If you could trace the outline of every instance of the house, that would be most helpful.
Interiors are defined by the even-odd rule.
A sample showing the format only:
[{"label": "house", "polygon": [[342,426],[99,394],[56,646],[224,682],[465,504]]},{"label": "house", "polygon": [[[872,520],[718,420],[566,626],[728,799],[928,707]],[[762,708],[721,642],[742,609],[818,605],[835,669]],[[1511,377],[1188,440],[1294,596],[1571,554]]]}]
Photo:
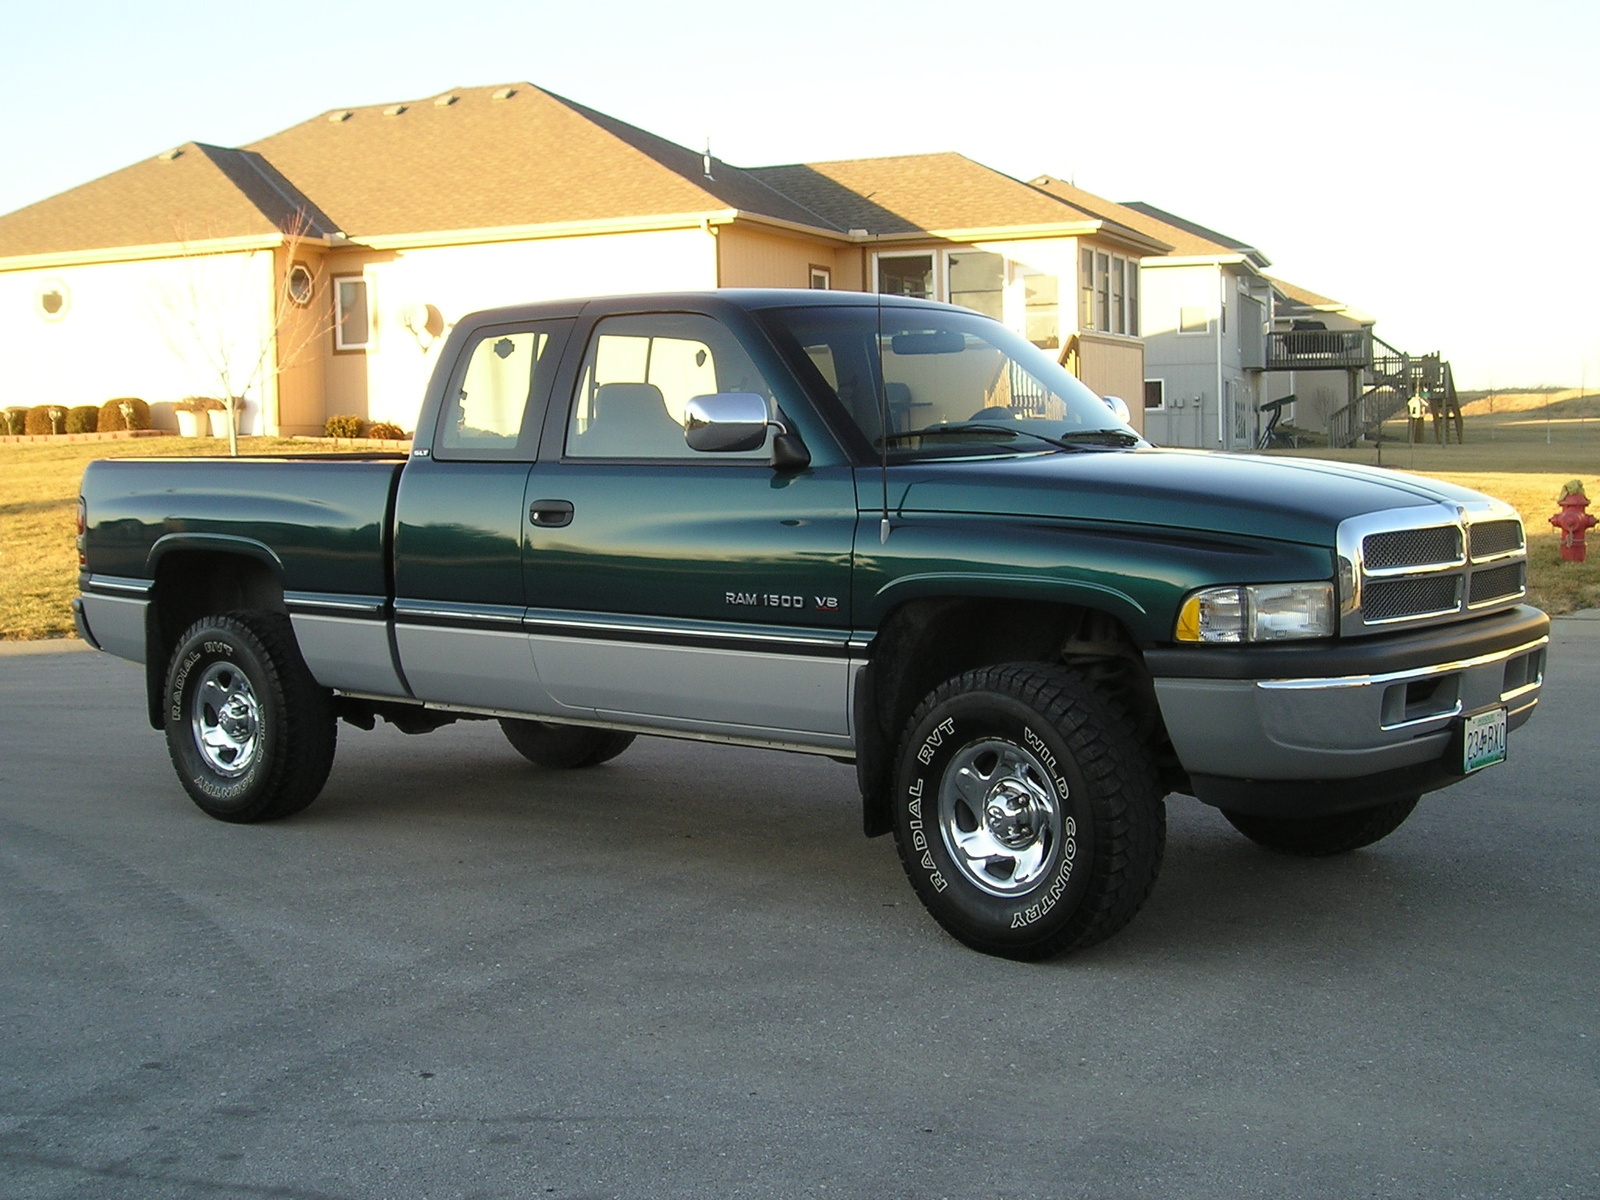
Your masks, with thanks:
[{"label": "house", "polygon": [[1285,406],[1283,419],[1305,429],[1326,433],[1335,415],[1359,399],[1364,383],[1372,381],[1369,369],[1374,362],[1373,329],[1376,319],[1347,305],[1275,277],[1267,277],[1274,294],[1273,319],[1267,347],[1268,366],[1282,362],[1285,368],[1269,375],[1269,400],[1295,396],[1293,403]]},{"label": "house", "polygon": [[[0,304],[15,335],[0,346],[1,403],[75,405],[133,393],[152,401],[164,420],[173,401],[192,393],[246,396],[246,432],[317,433],[336,412],[411,426],[443,335],[464,313],[485,307],[571,295],[742,286],[837,288],[929,296],[989,312],[1068,361],[1095,390],[1136,400],[1147,376],[1138,326],[1138,262],[1168,249],[1165,240],[952,153],[739,169],[526,83],[487,88],[459,88],[416,101],[330,111],[241,149],[190,143],[0,218]],[[1098,292],[1081,306],[1072,299],[1087,278]]]},{"label": "house", "polygon": [[1270,260],[1253,246],[1144,203],[1113,204],[1048,175],[1034,180],[1034,186],[1172,245],[1169,255],[1141,259],[1141,330],[1146,346],[1143,398],[1146,434],[1165,445],[1247,450],[1257,445],[1264,420],[1259,405],[1274,397],[1264,379],[1266,336],[1272,313],[1272,285],[1263,273]]}]

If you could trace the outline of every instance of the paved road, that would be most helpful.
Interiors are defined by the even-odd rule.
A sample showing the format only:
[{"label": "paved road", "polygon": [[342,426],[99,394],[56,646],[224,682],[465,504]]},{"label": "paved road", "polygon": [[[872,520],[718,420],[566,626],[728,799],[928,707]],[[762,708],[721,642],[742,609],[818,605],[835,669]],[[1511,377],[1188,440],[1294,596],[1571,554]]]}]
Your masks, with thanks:
[{"label": "paved road", "polygon": [[327,793],[300,818],[271,826],[235,828],[202,818],[173,781],[161,739],[142,725],[139,669],[94,653],[0,657],[0,1198],[13,1198],[814,1197],[1592,1197],[1600,1194],[1600,854],[1594,701],[1600,694],[1600,621],[1559,621],[1544,711],[1512,740],[1513,760],[1428,801],[1381,846],[1330,863],[1284,860],[1255,849],[1195,802],[1174,797],[1165,877],[1136,924],[1103,948],[1041,967],[988,960],[949,941],[919,910],[886,840],[861,839],[848,768],[804,758],[643,740],[611,766],[562,776],[528,768],[487,724],[464,724],[421,738],[348,730]]}]

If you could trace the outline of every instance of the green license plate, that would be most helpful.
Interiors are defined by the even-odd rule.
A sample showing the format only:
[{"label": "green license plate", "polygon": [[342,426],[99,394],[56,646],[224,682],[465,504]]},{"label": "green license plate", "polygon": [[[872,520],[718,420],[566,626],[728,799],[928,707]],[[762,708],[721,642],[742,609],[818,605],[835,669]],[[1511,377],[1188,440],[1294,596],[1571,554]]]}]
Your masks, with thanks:
[{"label": "green license plate", "polygon": [[1462,747],[1462,772],[1466,774],[1505,761],[1507,748],[1507,710],[1502,707],[1468,716],[1464,721]]}]

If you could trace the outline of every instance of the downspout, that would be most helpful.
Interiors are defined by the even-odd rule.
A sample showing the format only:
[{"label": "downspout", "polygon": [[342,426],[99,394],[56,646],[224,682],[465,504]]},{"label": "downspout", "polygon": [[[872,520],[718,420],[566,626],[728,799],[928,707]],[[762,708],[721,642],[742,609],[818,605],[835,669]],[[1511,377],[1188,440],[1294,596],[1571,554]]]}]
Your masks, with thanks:
[{"label": "downspout", "polygon": [[1215,352],[1216,370],[1215,374],[1216,396],[1218,410],[1217,437],[1219,447],[1226,448],[1224,433],[1224,410],[1222,348],[1222,329],[1226,307],[1224,291],[1226,275],[1220,263],[1216,267],[1219,275],[1219,312],[1215,327]]}]

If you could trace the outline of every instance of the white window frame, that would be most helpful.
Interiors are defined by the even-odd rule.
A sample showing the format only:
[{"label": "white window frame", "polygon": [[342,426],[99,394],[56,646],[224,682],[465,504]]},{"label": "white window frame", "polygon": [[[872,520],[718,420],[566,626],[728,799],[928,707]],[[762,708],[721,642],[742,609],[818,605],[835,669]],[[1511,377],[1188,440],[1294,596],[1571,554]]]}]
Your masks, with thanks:
[{"label": "white window frame", "polygon": [[[1080,243],[1076,261],[1075,308],[1079,331],[1106,334],[1115,337],[1139,338],[1142,326],[1140,308],[1139,259],[1103,248],[1092,243]],[[1112,279],[1120,271],[1121,287],[1113,285]],[[1085,278],[1084,257],[1089,259],[1089,275]],[[1087,300],[1088,312],[1083,311]]]},{"label": "white window frame", "polygon": [[[1144,398],[1144,411],[1149,412],[1165,411],[1167,408],[1165,388],[1165,381],[1161,379],[1145,379],[1144,384],[1146,391]],[[1149,404],[1148,390],[1152,385],[1156,386],[1160,399],[1159,403],[1154,405]]]},{"label": "white window frame", "polygon": [[811,290],[831,290],[831,268],[823,265],[810,264],[808,268],[808,285]]},{"label": "white window frame", "polygon": [[[375,349],[375,315],[371,282],[363,273],[332,276],[333,331],[335,351],[351,353],[367,352]],[[366,327],[364,340],[357,342],[347,341],[345,334],[345,323],[342,285],[346,283],[361,283],[366,312]]]}]

